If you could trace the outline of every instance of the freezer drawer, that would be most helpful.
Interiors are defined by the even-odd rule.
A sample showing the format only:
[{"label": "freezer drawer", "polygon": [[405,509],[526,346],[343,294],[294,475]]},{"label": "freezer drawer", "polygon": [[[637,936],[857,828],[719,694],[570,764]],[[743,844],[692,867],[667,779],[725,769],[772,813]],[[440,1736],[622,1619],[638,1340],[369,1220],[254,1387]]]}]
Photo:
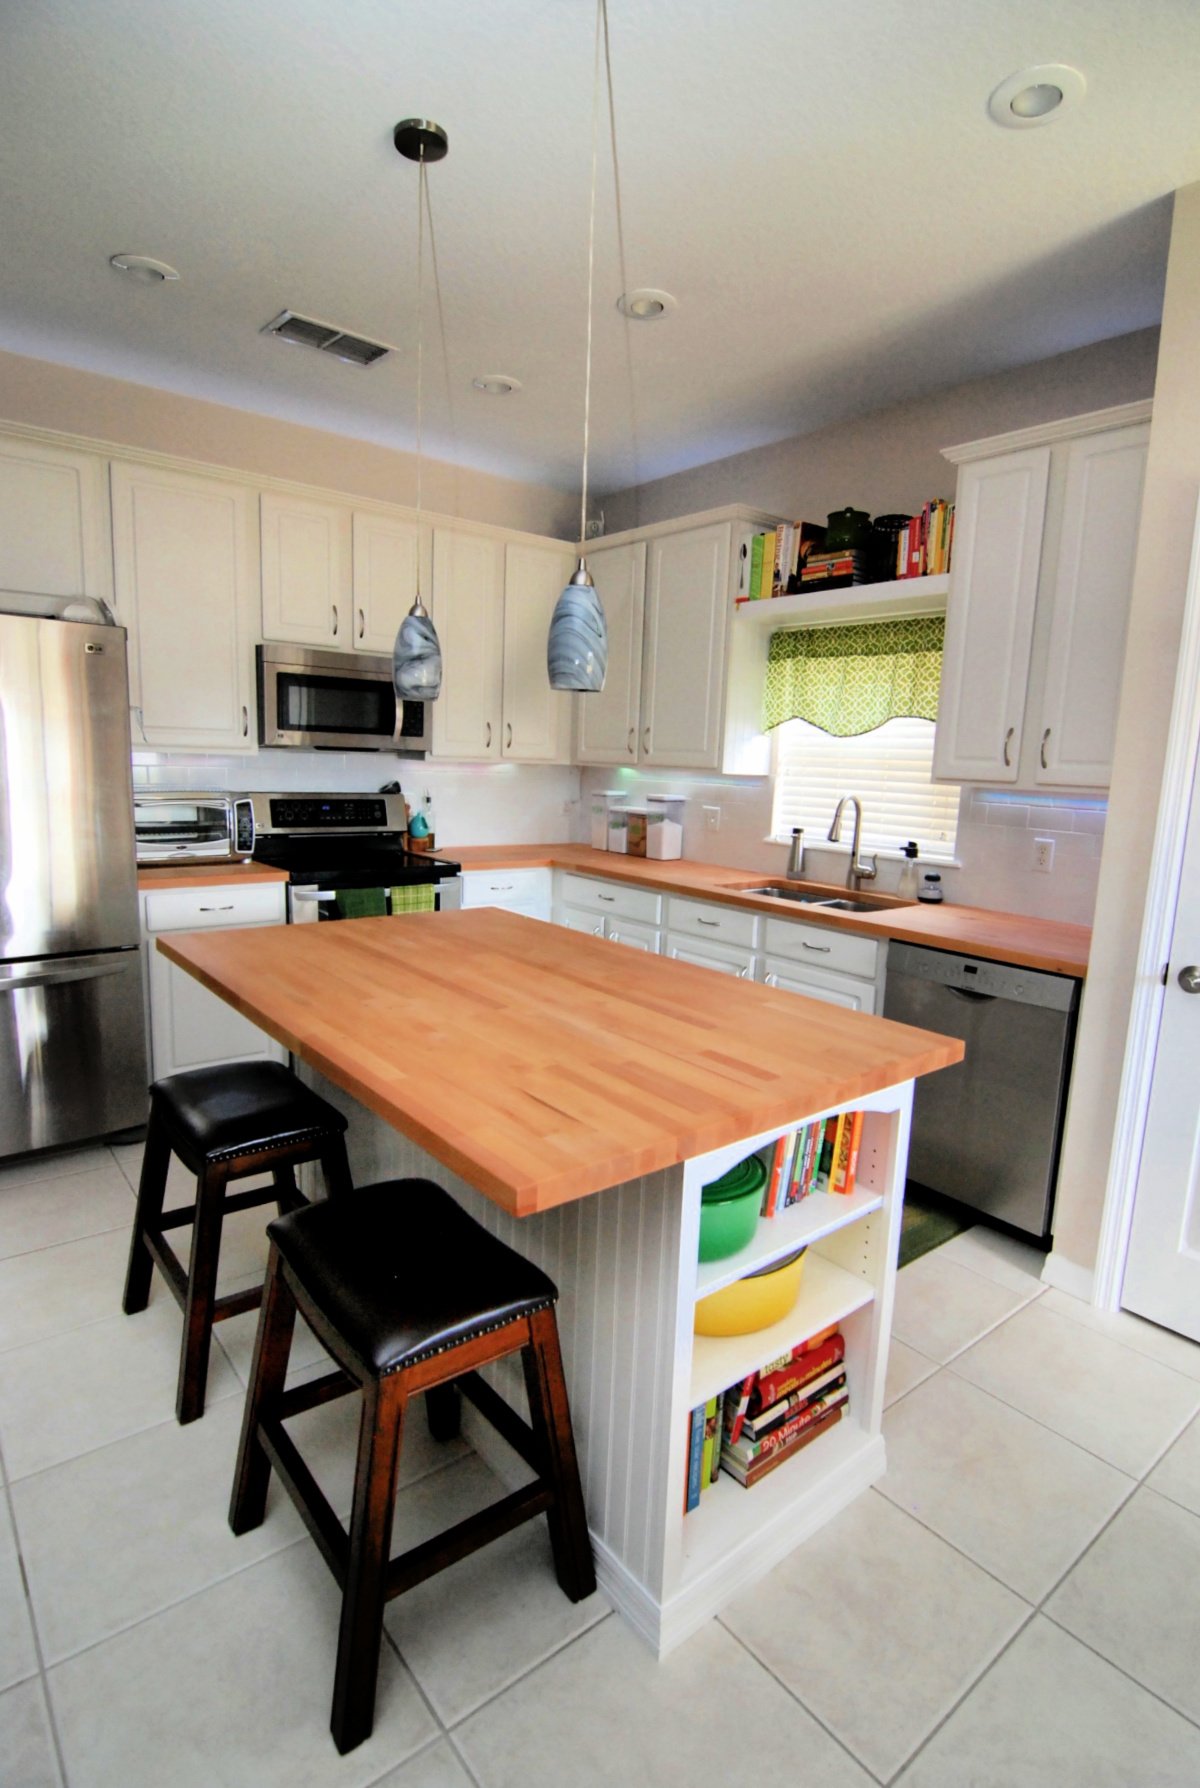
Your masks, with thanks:
[{"label": "freezer drawer", "polygon": [[0,965],[0,1116],[0,1156],[82,1141],[146,1122],[147,1082],[140,951],[133,949],[46,960]]}]

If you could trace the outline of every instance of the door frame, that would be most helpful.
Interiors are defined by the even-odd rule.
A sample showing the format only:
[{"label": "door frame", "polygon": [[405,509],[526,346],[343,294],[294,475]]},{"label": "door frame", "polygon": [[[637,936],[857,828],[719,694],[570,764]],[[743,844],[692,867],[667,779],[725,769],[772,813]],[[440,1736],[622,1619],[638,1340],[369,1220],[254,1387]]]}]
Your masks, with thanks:
[{"label": "door frame", "polygon": [[1189,812],[1194,780],[1200,772],[1200,505],[1198,501],[1169,733],[1135,974],[1134,994],[1128,1026],[1092,1296],[1093,1305],[1113,1312],[1119,1308],[1135,1204],[1165,991],[1164,966],[1169,960],[1187,832],[1179,817]]}]

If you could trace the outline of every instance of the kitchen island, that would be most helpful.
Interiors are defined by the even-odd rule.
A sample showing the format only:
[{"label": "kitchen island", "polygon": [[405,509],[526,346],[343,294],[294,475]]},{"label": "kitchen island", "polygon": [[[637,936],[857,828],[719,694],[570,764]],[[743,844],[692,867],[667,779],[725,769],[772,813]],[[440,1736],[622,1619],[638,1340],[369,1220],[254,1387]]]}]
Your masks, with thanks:
[{"label": "kitchen island", "polygon": [[[880,1424],[913,1078],[961,1059],[959,1042],[655,957],[626,957],[603,943],[495,909],[347,923],[163,936],[159,949],[291,1050],[314,1084],[351,1116],[349,1148],[355,1181],[414,1175],[438,1179],[493,1232],[544,1267],[559,1283],[563,1348],[599,1578],[609,1596],[661,1655],[875,1479],[885,1466]],[[807,1336],[837,1322],[845,1335],[849,1416],[748,1492],[724,1476],[684,1517],[689,1411]],[[857,1187],[852,1197],[815,1194],[759,1227],[740,1255],[697,1266],[701,1186],[808,1118],[854,1108],[865,1112]],[[718,1339],[693,1335],[695,1299],[804,1245],[809,1246],[800,1301],[782,1323],[753,1335]],[[501,1474],[525,1471],[486,1431],[477,1440]],[[506,1396],[519,1401],[519,1368],[498,1380]]]}]

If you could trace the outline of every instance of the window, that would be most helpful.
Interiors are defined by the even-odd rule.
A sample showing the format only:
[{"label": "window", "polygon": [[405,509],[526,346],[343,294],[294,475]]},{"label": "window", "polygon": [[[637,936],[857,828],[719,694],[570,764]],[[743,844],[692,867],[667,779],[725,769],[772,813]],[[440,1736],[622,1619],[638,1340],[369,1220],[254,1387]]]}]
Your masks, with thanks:
[{"label": "window", "polygon": [[855,793],[863,803],[862,849],[898,851],[908,839],[915,839],[924,858],[945,861],[953,858],[959,800],[958,787],[930,782],[943,638],[943,618],[934,616],[800,628],[771,636],[763,719],[774,735],[774,789],[772,831],[778,837],[801,825],[814,843],[826,835],[840,796]]},{"label": "window", "polygon": [[[788,720],[774,730],[774,782],[772,834],[786,837],[794,826],[803,826],[809,846],[824,841],[840,796],[855,793],[863,804],[862,849],[897,851],[909,838],[918,841],[921,859],[934,862],[953,859],[960,794],[958,786],[931,782],[934,724],[924,719],[902,718],[891,720],[871,732],[838,739],[803,720]],[[843,823],[843,843],[850,843],[849,814]]]}]

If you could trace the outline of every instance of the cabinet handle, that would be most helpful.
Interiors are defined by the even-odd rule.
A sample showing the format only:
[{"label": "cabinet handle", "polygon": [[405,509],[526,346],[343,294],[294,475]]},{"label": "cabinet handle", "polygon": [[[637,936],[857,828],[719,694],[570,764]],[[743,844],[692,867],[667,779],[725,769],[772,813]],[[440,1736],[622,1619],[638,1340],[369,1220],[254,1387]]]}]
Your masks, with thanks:
[{"label": "cabinet handle", "polygon": [[339,623],[338,608],[336,604],[332,604],[332,630],[335,637],[338,633]]},{"label": "cabinet handle", "polygon": [[241,710],[242,716],[242,737],[248,737],[249,727],[248,707],[244,703]]},{"label": "cabinet handle", "polygon": [[612,930],[609,934],[609,941],[620,942],[619,934],[616,930]]},{"label": "cabinet handle", "polygon": [[505,749],[511,749],[513,740],[513,730],[511,721],[506,724],[506,732]]},{"label": "cabinet handle", "polygon": [[808,951],[816,953],[822,953],[826,954],[831,953],[831,946],[820,946],[801,940],[803,948]]},{"label": "cabinet handle", "polygon": [[494,892],[508,892],[513,891],[514,884],[489,884],[489,891]]},{"label": "cabinet handle", "polygon": [[628,736],[627,747],[629,755],[636,756],[635,740],[636,736],[636,728],[631,726],[628,732]]},{"label": "cabinet handle", "polygon": [[603,893],[598,893],[597,898],[601,901],[609,903],[615,902],[616,897]]},{"label": "cabinet handle", "polygon": [[764,978],[764,984],[771,987],[778,987],[778,976],[773,972],[769,972]]},{"label": "cabinet handle", "polygon": [[1011,726],[1007,730],[1004,741],[1003,750],[1003,762],[1005,767],[1011,767],[1010,751],[1009,747],[1015,732],[1015,728]]},{"label": "cabinet handle", "polygon": [[643,730],[643,748],[648,754],[651,749],[651,729],[647,725]]},{"label": "cabinet handle", "polygon": [[234,910],[234,902],[222,905],[201,905],[198,910],[201,912],[225,912]]},{"label": "cabinet handle", "polygon": [[489,719],[486,723],[486,744],[485,748],[490,750],[492,742],[492,724]]},{"label": "cabinet handle", "polygon": [[604,937],[603,924],[602,923],[592,928],[592,935],[599,937]]},{"label": "cabinet handle", "polygon": [[1042,737],[1040,749],[1040,765],[1043,770],[1048,768],[1046,753],[1046,748],[1051,732],[1051,728],[1047,727],[1044,732]]},{"label": "cabinet handle", "polygon": [[705,926],[719,928],[721,922],[707,918],[699,917],[698,923]]},{"label": "cabinet handle", "polygon": [[359,607],[358,612],[358,638],[360,642],[365,638],[365,613],[363,609]]},{"label": "cabinet handle", "polygon": [[737,971],[737,978],[746,979],[750,973],[749,965],[745,965]]}]

